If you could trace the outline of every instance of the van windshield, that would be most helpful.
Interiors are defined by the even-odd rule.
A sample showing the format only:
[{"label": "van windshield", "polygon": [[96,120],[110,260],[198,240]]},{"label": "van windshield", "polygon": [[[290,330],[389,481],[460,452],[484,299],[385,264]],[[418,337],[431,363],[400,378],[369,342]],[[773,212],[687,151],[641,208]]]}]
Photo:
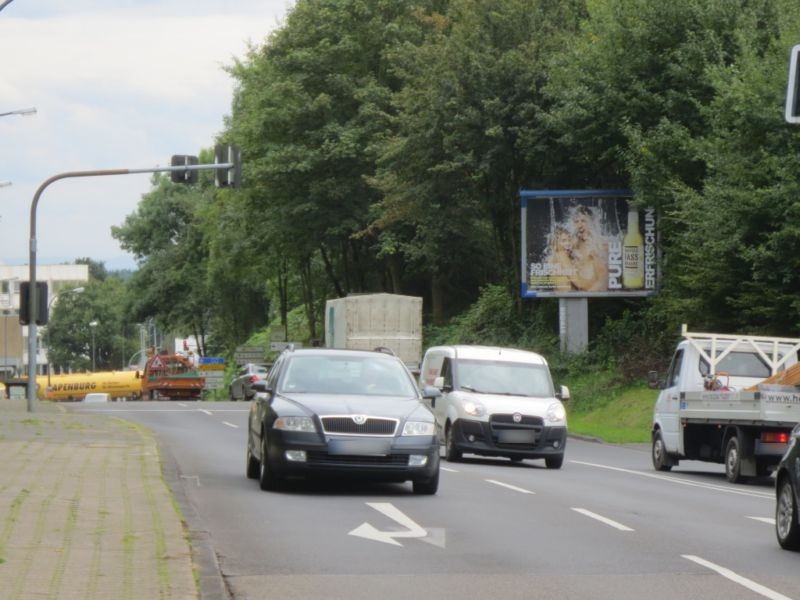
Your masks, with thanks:
[{"label": "van windshield", "polygon": [[553,388],[549,373],[545,365],[497,361],[459,359],[457,365],[458,387],[479,393],[509,395],[545,397],[553,396]]}]

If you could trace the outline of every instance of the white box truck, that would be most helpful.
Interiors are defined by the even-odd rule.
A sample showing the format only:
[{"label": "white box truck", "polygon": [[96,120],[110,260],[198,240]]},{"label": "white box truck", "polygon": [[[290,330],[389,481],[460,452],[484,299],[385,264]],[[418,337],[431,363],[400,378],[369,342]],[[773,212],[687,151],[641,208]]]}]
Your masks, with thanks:
[{"label": "white box truck", "polygon": [[418,371],[422,353],[422,298],[388,293],[353,295],[327,301],[325,311],[325,345],[329,348],[372,350],[379,347],[389,348],[413,371]]},{"label": "white box truck", "polygon": [[689,332],[685,324],[682,328],[683,340],[678,344],[665,380],[658,383],[656,372],[650,374],[650,386],[660,388],[654,411],[652,427],[652,460],[655,470],[668,471],[682,459],[712,462],[724,464],[727,479],[732,482],[744,482],[748,477],[768,475],[787,449],[792,427],[800,420],[800,386],[770,383],[796,364],[800,339]]}]

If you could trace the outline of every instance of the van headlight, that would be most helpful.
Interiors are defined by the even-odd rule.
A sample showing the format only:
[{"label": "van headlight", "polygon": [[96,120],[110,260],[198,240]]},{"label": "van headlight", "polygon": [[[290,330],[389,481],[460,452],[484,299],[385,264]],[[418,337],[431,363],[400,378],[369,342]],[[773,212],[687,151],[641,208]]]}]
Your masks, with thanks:
[{"label": "van headlight", "polygon": [[561,403],[556,402],[549,405],[546,414],[546,419],[550,424],[557,425],[564,424],[566,421],[566,411]]},{"label": "van headlight", "polygon": [[464,403],[463,408],[465,413],[471,416],[480,417],[486,414],[486,409],[480,402],[471,401]]}]

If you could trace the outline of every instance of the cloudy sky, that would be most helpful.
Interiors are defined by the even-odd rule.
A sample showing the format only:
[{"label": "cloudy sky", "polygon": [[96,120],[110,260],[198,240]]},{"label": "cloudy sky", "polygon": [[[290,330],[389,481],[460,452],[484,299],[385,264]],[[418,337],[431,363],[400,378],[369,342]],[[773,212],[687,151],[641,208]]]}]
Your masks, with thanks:
[{"label": "cloudy sky", "polygon": [[[35,107],[35,116],[0,116],[0,263],[28,264],[31,201],[36,190],[47,178],[62,172],[120,168],[137,169],[168,165],[172,154],[196,154],[203,148],[212,146],[230,110],[233,83],[222,67],[245,55],[248,42],[258,45],[282,22],[294,0],[14,0],[0,12],[0,113]],[[134,268],[135,262],[110,235],[110,227],[121,224],[149,188],[149,174],[64,180],[51,184],[41,196],[37,213],[37,264],[60,263],[84,256],[104,262],[109,269]]]}]

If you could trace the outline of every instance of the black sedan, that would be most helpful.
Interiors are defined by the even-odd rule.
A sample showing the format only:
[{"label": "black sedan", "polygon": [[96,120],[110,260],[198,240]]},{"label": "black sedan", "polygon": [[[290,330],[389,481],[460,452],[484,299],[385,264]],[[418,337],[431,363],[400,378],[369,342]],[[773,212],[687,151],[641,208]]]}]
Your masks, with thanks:
[{"label": "black sedan", "polygon": [[777,468],[776,485],[776,514],[775,518],[777,539],[781,547],[788,550],[800,550],[800,510],[798,506],[800,502],[800,425],[796,425],[792,432],[788,448]]},{"label": "black sedan", "polygon": [[[438,488],[439,472],[439,446],[435,433],[434,418],[412,376],[400,359],[385,352],[309,348],[285,350],[278,359],[267,380],[252,384],[256,393],[249,415],[246,473],[249,478],[258,479],[263,490],[277,489],[286,477],[326,475],[362,477],[378,481],[412,481],[414,494],[435,494]],[[439,391],[430,388],[425,397],[434,397]]]}]

